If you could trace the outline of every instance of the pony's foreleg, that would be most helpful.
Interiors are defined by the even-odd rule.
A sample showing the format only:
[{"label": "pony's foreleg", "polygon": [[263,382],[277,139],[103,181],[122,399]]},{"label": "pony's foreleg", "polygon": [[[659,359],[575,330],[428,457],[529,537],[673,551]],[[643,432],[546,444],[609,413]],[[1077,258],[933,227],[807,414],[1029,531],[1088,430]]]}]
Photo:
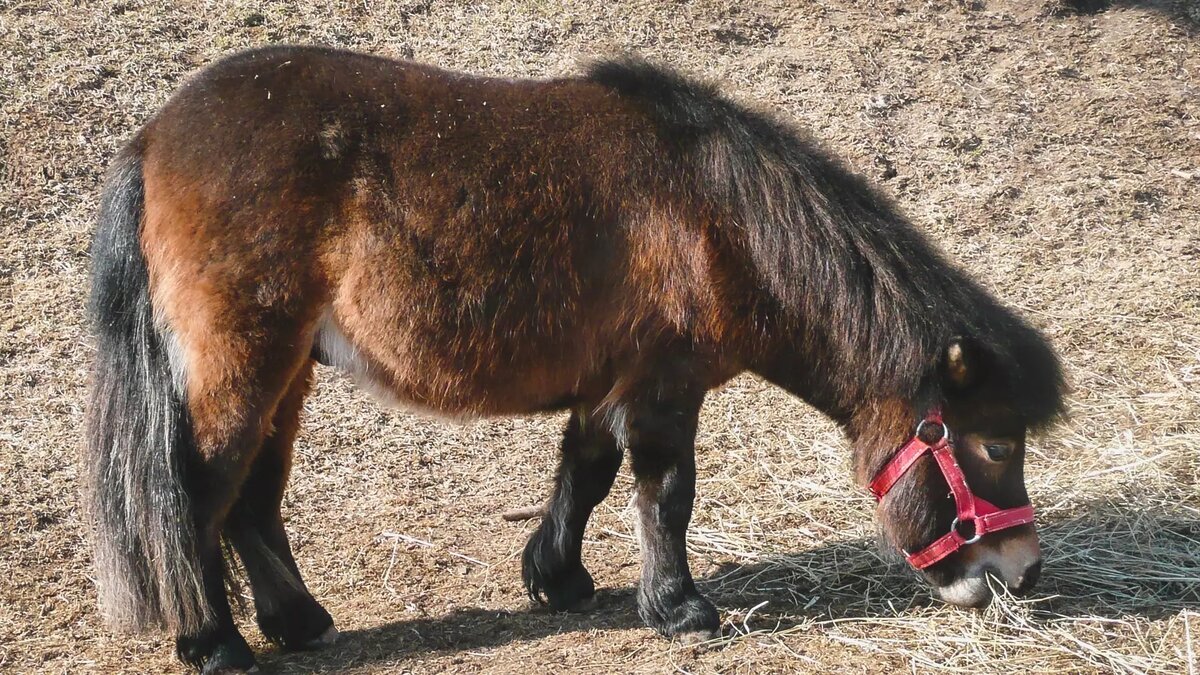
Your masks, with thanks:
[{"label": "pony's foreleg", "polygon": [[695,492],[694,442],[701,397],[681,395],[678,399],[661,399],[639,409],[635,408],[628,422],[629,447],[635,480],[638,535],[643,557],[641,580],[637,594],[639,614],[648,625],[668,637],[679,637],[689,641],[703,641],[719,634],[720,620],[717,610],[696,588],[687,562],[686,531],[691,517]]},{"label": "pony's foreleg", "polygon": [[583,608],[594,595],[594,582],[581,561],[582,540],[586,524],[595,506],[603,500],[610,490],[621,462],[622,453],[613,436],[606,430],[577,411],[570,416],[562,442],[561,457],[553,493],[542,522],[529,540],[524,551],[522,572],[525,585],[530,597],[558,611]]},{"label": "pony's foreleg", "polygon": [[258,624],[266,638],[289,649],[310,649],[331,643],[337,635],[331,616],[313,597],[304,583],[292,552],[282,518],[281,505],[292,462],[293,446],[298,430],[303,401],[311,386],[312,362],[308,362],[300,371],[277,407],[269,433],[226,523],[225,531],[243,562],[253,593]]}]

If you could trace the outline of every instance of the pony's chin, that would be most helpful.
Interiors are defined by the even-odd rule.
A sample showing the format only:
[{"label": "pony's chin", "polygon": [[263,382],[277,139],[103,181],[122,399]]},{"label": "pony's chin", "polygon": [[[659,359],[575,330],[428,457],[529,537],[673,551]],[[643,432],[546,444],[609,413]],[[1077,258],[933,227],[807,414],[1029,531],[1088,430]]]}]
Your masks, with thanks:
[{"label": "pony's chin", "polygon": [[935,595],[941,600],[949,604],[964,607],[980,608],[988,605],[992,598],[992,592],[985,577],[981,576],[967,576],[960,578],[949,584],[935,587]]}]

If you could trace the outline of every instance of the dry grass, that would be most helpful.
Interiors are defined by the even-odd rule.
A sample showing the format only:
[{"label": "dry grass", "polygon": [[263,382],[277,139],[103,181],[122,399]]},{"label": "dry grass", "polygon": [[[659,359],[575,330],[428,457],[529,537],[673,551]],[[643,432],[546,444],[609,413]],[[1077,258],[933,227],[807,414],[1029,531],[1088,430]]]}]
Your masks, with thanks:
[{"label": "dry grass", "polygon": [[868,500],[851,485],[844,442],[829,422],[756,379],[739,379],[709,399],[701,425],[700,496],[691,540],[693,569],[722,610],[733,637],[707,652],[671,645],[638,626],[631,593],[637,574],[626,474],[597,517],[584,555],[603,590],[595,613],[562,617],[529,610],[518,583],[519,552],[532,523],[504,523],[499,512],[538,501],[553,467],[560,418],[511,419],[455,426],[382,409],[327,372],[310,404],[287,512],[301,566],[347,635],[337,647],[319,654],[279,655],[246,626],[267,667],[282,671],[698,671],[1195,672],[1200,669],[1200,109],[1198,99],[1200,11],[1194,1],[1123,2],[907,1],[792,3],[498,0],[484,5],[423,0],[320,3],[7,0],[0,7],[0,472],[0,671],[175,671],[166,639],[111,637],[97,622],[75,499],[76,456],[90,343],[81,325],[87,239],[102,168],[120,142],[165,99],[186,73],[233,48],[279,41],[336,44],[500,75],[550,75],[571,71],[579,59],[625,47],[690,68],[798,120],[877,181],[962,264],[1046,330],[1067,361],[1074,388],[1071,420],[1034,444],[1028,472],[1048,558],[1044,581],[1033,600],[1004,599],[982,613],[936,605],[901,563],[877,551]]}]

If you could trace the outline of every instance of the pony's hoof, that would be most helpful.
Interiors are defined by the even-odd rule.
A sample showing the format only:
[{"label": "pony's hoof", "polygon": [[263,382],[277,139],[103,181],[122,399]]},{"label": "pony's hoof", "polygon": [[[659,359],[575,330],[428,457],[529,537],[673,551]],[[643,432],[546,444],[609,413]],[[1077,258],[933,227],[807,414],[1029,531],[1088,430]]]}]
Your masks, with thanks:
[{"label": "pony's hoof", "polygon": [[206,662],[202,670],[202,675],[240,675],[259,671],[250,648],[242,641],[240,643],[228,642],[218,645]]},{"label": "pony's hoof", "polygon": [[697,631],[688,631],[674,635],[674,640],[684,646],[693,647],[706,647],[710,643],[722,637],[720,630],[699,630]]},{"label": "pony's hoof", "polygon": [[271,641],[290,651],[303,651],[321,648],[333,643],[339,634],[334,625],[332,617],[312,597],[302,597],[286,604],[270,614],[259,614],[258,621],[261,631]]},{"label": "pony's hoof", "polygon": [[687,642],[705,642],[719,636],[721,623],[719,613],[711,602],[694,590],[679,600],[678,596],[656,597],[653,592],[639,591],[639,613],[645,623],[664,636]]},{"label": "pony's hoof", "polygon": [[596,605],[594,580],[581,564],[568,571],[546,573],[541,566],[527,564],[523,571],[524,581],[530,597],[538,603],[547,606],[555,612],[582,612],[591,610]]},{"label": "pony's hoof", "polygon": [[315,639],[305,644],[303,648],[307,650],[315,650],[330,646],[336,643],[340,636],[340,632],[331,624],[322,634]]},{"label": "pony's hoof", "polygon": [[261,673],[260,668],[256,664],[247,669],[242,669],[236,666],[220,665],[210,667],[206,665],[200,675],[245,675]]},{"label": "pony's hoof", "polygon": [[176,654],[180,660],[198,670],[204,675],[239,675],[243,673],[252,672],[257,668],[253,652],[243,638],[238,634],[222,636],[214,630],[208,630],[195,635],[179,636],[176,640]]},{"label": "pony's hoof", "polygon": [[554,607],[554,611],[569,613],[585,613],[593,611],[599,604],[595,595],[594,594],[577,599],[570,605]]}]

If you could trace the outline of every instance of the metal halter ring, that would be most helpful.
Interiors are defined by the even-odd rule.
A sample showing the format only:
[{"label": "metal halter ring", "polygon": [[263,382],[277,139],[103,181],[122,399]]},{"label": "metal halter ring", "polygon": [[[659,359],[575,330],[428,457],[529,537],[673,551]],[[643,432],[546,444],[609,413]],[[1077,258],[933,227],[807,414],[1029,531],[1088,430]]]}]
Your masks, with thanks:
[{"label": "metal halter ring", "polygon": [[[982,538],[983,534],[979,532],[979,529],[976,525],[974,537],[968,539],[964,539],[963,544],[972,544],[978,542]],[[960,524],[960,520],[956,515],[953,520],[950,528],[952,532],[957,532],[958,525]]]},{"label": "metal halter ring", "polygon": [[[924,426],[930,422],[926,419],[922,419],[918,424],[915,431],[915,437],[922,438],[921,433]],[[949,440],[949,430],[946,424],[942,421],[937,422],[942,428],[942,434],[939,440],[944,439]]]}]

